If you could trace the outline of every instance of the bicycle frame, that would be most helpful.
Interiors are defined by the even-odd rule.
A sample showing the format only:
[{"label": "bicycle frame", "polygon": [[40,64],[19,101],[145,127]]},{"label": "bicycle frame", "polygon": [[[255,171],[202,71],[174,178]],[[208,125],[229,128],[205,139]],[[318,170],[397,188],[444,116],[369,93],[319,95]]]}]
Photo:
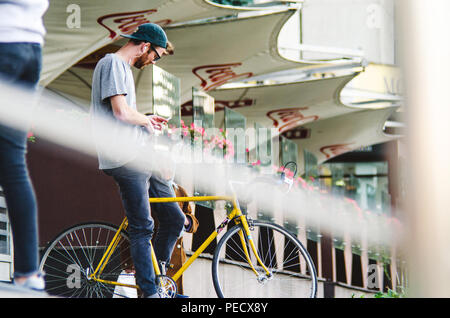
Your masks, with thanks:
[{"label": "bicycle frame", "polygon": [[[258,263],[264,270],[267,276],[270,276],[271,274],[258,255],[256,247],[250,232],[250,228],[246,218],[240,209],[236,199],[231,196],[198,196],[196,197],[181,197],[159,198],[149,198],[150,203],[181,202],[220,201],[218,200],[231,201],[233,204],[233,209],[224,220],[210,235],[194,253],[171,278],[176,282],[182,275],[185,271],[198,257],[220,233],[227,226],[230,221],[235,220],[236,223],[241,223],[245,232],[239,231],[240,240],[249,265],[256,276],[260,275],[252,264],[249,251],[248,251],[245,239],[246,237],[255,256]],[[102,283],[133,288],[138,288],[138,286],[100,279],[102,273],[111,256],[121,239],[120,232],[126,229],[128,225],[126,216],[123,221],[103,256],[94,272],[88,278]],[[156,276],[161,275],[158,263],[152,245],[152,260]]]}]

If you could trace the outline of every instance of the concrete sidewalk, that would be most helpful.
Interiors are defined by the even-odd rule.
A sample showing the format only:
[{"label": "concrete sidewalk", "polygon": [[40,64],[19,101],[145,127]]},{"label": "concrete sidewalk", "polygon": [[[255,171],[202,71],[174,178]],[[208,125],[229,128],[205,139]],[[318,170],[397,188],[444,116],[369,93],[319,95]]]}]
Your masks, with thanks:
[{"label": "concrete sidewalk", "polygon": [[0,283],[0,298],[47,298],[52,297],[43,292],[40,292],[34,291],[20,287],[13,285],[15,284],[7,283]]}]

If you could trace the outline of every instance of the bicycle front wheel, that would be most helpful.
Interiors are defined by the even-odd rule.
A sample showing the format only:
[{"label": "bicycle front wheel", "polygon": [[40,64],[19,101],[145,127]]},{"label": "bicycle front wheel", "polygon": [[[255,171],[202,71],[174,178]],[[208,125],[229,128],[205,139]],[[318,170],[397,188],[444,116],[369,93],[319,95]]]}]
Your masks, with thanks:
[{"label": "bicycle front wheel", "polygon": [[[90,276],[96,269],[118,229],[116,226],[102,223],[87,223],[74,226],[64,231],[49,243],[41,259],[40,270],[45,272],[46,290],[50,295],[65,297],[88,298],[134,297],[138,294],[135,288],[118,286],[113,284],[97,281]],[[100,276],[101,280],[134,284],[134,275],[132,271],[132,263],[129,249],[130,245],[128,236],[125,231],[121,231],[119,242],[110,257]]]},{"label": "bicycle front wheel", "polygon": [[316,270],[309,254],[300,241],[292,234],[284,228],[276,224],[262,221],[254,221],[250,224],[251,234],[260,259],[269,271],[268,275],[263,266],[259,265],[256,257],[251,250],[249,242],[241,225],[236,225],[226,232],[218,244],[213,258],[212,271],[214,286],[218,297],[233,298],[312,298],[316,296],[317,288],[317,281]]}]

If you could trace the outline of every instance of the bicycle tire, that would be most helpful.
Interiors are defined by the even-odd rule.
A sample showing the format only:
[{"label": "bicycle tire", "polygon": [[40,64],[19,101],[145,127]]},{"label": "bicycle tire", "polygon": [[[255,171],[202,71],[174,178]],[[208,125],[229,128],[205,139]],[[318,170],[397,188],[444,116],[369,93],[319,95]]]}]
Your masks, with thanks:
[{"label": "bicycle tire", "polygon": [[[317,278],[315,266],[309,254],[302,244],[294,235],[284,228],[271,222],[256,220],[251,223],[252,235],[260,258],[273,275],[268,280],[262,266],[257,265],[256,256],[251,261],[259,275],[255,274],[249,265],[243,253],[243,249],[239,239],[238,231],[243,229],[241,225],[235,225],[225,233],[219,242],[215,251],[212,264],[212,275],[215,290],[218,298],[315,298],[317,293]],[[282,250],[274,250],[279,246]],[[248,237],[246,241],[248,246]]]},{"label": "bicycle tire", "polygon": [[[106,223],[96,222],[79,224],[66,229],[47,245],[40,262],[40,270],[45,273],[46,291],[49,295],[76,298],[100,298],[123,297],[137,293],[136,289],[128,287],[121,287],[92,280],[88,277],[96,268],[108,246],[119,227]],[[125,270],[133,267],[129,250],[129,238],[126,231],[121,231],[122,238],[104,269],[101,278],[105,280],[116,281],[120,279],[129,281],[134,279],[134,274],[126,274]]]}]

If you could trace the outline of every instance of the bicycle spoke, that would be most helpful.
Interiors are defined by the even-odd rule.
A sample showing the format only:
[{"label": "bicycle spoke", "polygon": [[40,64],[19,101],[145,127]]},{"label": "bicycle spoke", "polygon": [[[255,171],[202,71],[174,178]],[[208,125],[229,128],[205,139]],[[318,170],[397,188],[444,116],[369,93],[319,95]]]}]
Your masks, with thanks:
[{"label": "bicycle spoke", "polygon": [[[96,298],[111,297],[115,295],[122,297],[127,296],[115,291],[117,286],[106,282],[100,282],[90,277],[106,251],[117,231],[114,227],[104,224],[94,223],[76,226],[64,232],[56,239],[50,243],[44,254],[41,264],[41,270],[46,271],[46,290],[51,295],[56,295],[64,297],[91,297]],[[130,256],[130,247],[128,237],[124,231],[120,237],[120,241],[104,264],[103,273],[104,280],[114,282],[118,279],[125,266],[132,267],[132,262]]]}]

